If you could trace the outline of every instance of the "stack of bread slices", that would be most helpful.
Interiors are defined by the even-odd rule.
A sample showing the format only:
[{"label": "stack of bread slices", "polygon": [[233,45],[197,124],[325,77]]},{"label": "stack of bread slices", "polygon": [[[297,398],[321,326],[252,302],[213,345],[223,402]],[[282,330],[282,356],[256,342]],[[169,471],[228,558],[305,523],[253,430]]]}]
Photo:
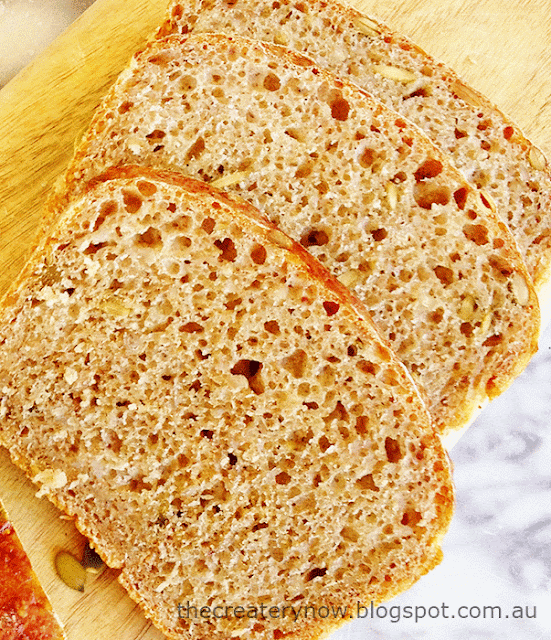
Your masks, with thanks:
[{"label": "stack of bread slices", "polygon": [[[301,606],[315,610],[391,599],[440,561],[440,542],[449,524],[455,498],[444,440],[451,443],[487,400],[503,392],[535,353],[551,258],[551,179],[545,158],[492,104],[405,38],[376,21],[331,0],[192,0],[171,3],[166,20],[110,88],[50,197],[36,251],[3,303],[0,325],[1,440],[15,461],[54,503],[70,515],[154,623],[170,638],[316,638],[344,622],[339,617],[290,615]],[[221,615],[189,616],[204,607]]]}]

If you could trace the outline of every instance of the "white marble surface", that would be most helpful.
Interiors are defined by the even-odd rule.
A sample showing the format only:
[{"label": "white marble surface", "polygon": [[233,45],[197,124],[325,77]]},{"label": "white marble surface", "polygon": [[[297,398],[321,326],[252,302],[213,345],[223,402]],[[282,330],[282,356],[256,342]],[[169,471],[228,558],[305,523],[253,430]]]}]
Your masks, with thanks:
[{"label": "white marble surface", "polygon": [[0,0],[0,88],[20,69],[27,64],[47,46],[51,41],[77,18],[86,8],[92,4],[94,0]]},{"label": "white marble surface", "polygon": [[[456,515],[444,543],[444,559],[439,567],[426,576],[409,591],[376,611],[385,618],[354,620],[331,636],[331,640],[399,640],[473,640],[477,639],[544,640],[551,638],[551,327],[542,333],[539,351],[529,366],[508,391],[486,409],[452,451],[457,493]],[[37,54],[90,4],[92,0],[0,0],[0,87]],[[515,607],[522,607],[524,617],[519,620],[512,617]],[[484,618],[484,607],[501,607],[501,619],[497,619],[497,609],[487,609]],[[404,617],[417,611],[418,619]]]}]

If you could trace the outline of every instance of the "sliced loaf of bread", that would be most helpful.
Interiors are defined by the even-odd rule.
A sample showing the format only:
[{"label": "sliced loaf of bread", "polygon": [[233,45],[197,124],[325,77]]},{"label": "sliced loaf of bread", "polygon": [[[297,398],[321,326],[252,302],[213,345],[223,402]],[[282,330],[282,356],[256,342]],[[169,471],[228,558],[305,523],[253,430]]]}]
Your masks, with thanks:
[{"label": "sliced loaf of bread", "polygon": [[62,200],[108,166],[133,163],[176,169],[240,194],[269,216],[280,228],[305,246],[363,301],[397,354],[426,393],[435,424],[442,432],[463,427],[479,404],[501,392],[524,367],[536,348],[539,324],[537,297],[511,235],[489,206],[444,155],[417,128],[352,84],[342,81],[295,52],[275,45],[221,35],[173,36],[153,42],[133,58],[99,108],[52,200]]},{"label": "sliced loaf of bread", "polygon": [[484,197],[495,202],[498,212],[509,225],[525,259],[528,270],[544,299],[549,295],[543,291],[551,275],[551,174],[545,157],[499,109],[477,91],[465,84],[454,71],[431,57],[407,38],[393,31],[380,22],[334,0],[191,0],[184,2],[173,0],[159,34],[201,32],[223,32],[269,41],[302,51],[338,75],[352,80],[423,129],[436,144],[449,154],[468,179],[485,193]]},{"label": "sliced loaf of bread", "polygon": [[230,638],[315,638],[350,617],[293,614],[301,607],[324,608],[379,602],[405,589],[440,560],[440,544],[454,508],[449,462],[410,375],[377,333],[363,306],[303,249],[246,204],[199,181],[147,168],[116,168],[93,182],[72,202],[48,238],[44,238],[3,305],[0,317],[0,440],[15,461],[57,506],[69,513],[109,566],[121,569],[119,580],[168,638],[223,640]]}]

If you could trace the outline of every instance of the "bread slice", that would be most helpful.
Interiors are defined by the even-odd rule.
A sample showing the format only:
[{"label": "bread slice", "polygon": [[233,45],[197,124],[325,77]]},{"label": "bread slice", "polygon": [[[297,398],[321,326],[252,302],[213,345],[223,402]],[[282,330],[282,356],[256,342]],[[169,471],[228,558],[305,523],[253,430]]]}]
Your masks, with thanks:
[{"label": "bread slice", "polygon": [[61,640],[65,638],[59,621],[32,567],[29,559],[18,537],[14,527],[2,503],[0,501],[0,635],[3,640]]},{"label": "bread slice", "polygon": [[[121,569],[119,580],[169,638],[313,638],[345,620],[310,615],[296,623],[289,607],[355,606],[357,600],[379,602],[405,589],[440,560],[440,543],[454,508],[449,462],[411,377],[377,333],[360,303],[305,251],[246,204],[199,181],[149,168],[115,168],[92,183],[68,208],[49,238],[44,239],[5,301],[0,320],[1,439],[14,460],[55,504],[76,518],[76,524],[110,566]],[[238,615],[235,607],[257,608],[257,617]],[[279,617],[267,613],[270,606],[278,607]]]},{"label": "bread slice", "polygon": [[435,146],[415,127],[356,87],[318,68],[300,54],[280,47],[226,35],[200,35],[187,38],[175,35],[151,43],[124,71],[98,110],[59,188],[59,197],[78,190],[83,182],[111,166],[130,162],[176,169],[234,191],[247,199],[318,258],[368,306],[377,325],[427,395],[429,408],[440,432],[462,428],[478,405],[502,391],[525,365],[536,348],[539,323],[537,298],[510,234],[487,204]]},{"label": "bread slice", "polygon": [[423,129],[438,146],[448,153],[470,181],[484,191],[484,197],[495,202],[497,209],[512,231],[538,290],[542,294],[551,274],[551,173],[543,153],[523,136],[522,132],[486,98],[463,82],[454,71],[431,57],[407,38],[393,31],[380,22],[334,0],[191,0],[184,2],[173,0],[160,34],[178,33],[223,32],[264,40],[299,50],[342,77],[352,80]]}]

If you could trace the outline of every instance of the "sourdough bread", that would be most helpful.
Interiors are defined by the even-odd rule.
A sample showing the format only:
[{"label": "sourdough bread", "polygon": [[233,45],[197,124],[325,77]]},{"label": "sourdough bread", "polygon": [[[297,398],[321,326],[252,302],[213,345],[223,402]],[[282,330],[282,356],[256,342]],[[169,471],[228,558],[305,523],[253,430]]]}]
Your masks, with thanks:
[{"label": "sourdough bread", "polygon": [[0,503],[0,637],[4,640],[64,640],[64,635],[59,621],[33,569],[30,561],[19,539],[13,523],[10,519],[1,501]]},{"label": "sourdough bread", "polygon": [[435,60],[407,38],[393,31],[380,22],[334,0],[191,0],[171,2],[165,23],[159,31],[160,36],[171,33],[224,32],[264,40],[299,50],[342,77],[350,79],[422,128],[436,144],[448,153],[470,181],[483,191],[484,197],[495,202],[498,212],[510,227],[537,288],[545,299],[551,273],[551,175],[546,158],[499,109],[476,90],[466,85],[453,70]]},{"label": "sourdough bread", "polygon": [[[151,169],[131,167],[112,170],[92,183],[70,205],[48,238],[43,240],[4,303],[0,320],[0,440],[15,461],[54,503],[69,514],[109,566],[121,569],[119,580],[167,637],[192,639],[263,638],[314,638],[345,621],[334,617],[293,618],[290,607],[356,606],[356,602],[379,602],[408,587],[440,560],[440,542],[452,516],[453,494],[448,459],[410,375],[378,335],[361,304],[302,248],[244,203],[201,182]],[[236,606],[263,611],[265,617],[234,615]],[[267,616],[269,606],[277,607],[280,616]],[[202,607],[210,608],[211,616],[198,615]]]},{"label": "sourdough bread", "polygon": [[105,168],[130,162],[176,169],[242,195],[318,258],[367,305],[377,325],[427,395],[429,408],[440,432],[461,428],[480,404],[502,391],[523,368],[536,348],[540,313],[533,287],[510,234],[491,209],[444,155],[415,127],[358,88],[321,69],[296,52],[273,45],[221,35],[172,36],[153,42],[134,58],[101,104],[58,189],[60,201]]}]

